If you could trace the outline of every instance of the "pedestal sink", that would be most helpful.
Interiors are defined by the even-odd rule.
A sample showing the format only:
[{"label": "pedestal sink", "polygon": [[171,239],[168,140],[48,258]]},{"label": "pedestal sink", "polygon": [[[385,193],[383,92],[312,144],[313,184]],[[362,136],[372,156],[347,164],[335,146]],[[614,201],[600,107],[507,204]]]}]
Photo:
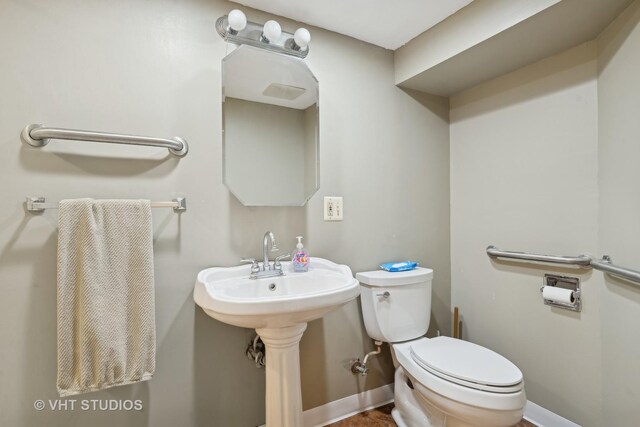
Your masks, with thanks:
[{"label": "pedestal sink", "polygon": [[316,319],[356,298],[359,293],[359,287],[349,267],[319,258],[311,258],[310,269],[304,273],[290,272],[290,262],[282,263],[286,275],[270,278],[250,279],[250,265],[224,268],[220,267],[205,269],[198,274],[194,292],[194,300],[208,315],[225,323],[246,328],[254,328],[266,346],[266,427],[299,427],[303,426],[300,378],[299,343],[309,321]]}]

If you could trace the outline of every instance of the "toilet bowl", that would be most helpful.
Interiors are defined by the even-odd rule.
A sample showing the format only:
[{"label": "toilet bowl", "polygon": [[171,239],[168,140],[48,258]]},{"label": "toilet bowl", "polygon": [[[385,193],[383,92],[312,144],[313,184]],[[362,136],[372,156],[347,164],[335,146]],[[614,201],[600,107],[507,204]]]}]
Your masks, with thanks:
[{"label": "toilet bowl", "polygon": [[371,271],[355,274],[361,285],[361,301],[365,326],[370,337],[376,340],[389,343],[396,370],[394,390],[395,409],[391,412],[399,427],[452,427],[475,426],[507,427],[516,424],[522,417],[526,399],[522,373],[512,362],[497,353],[476,344],[448,337],[424,338],[429,325],[433,271],[424,267],[404,272]]}]

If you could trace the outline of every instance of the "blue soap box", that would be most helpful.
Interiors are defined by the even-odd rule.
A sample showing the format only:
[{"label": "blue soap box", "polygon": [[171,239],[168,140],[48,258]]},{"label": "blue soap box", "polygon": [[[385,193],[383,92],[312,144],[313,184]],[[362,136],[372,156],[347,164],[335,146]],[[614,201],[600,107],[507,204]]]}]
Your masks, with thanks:
[{"label": "blue soap box", "polygon": [[381,264],[379,267],[384,270],[391,272],[396,272],[412,270],[419,266],[418,262],[405,261],[403,262],[393,262]]}]

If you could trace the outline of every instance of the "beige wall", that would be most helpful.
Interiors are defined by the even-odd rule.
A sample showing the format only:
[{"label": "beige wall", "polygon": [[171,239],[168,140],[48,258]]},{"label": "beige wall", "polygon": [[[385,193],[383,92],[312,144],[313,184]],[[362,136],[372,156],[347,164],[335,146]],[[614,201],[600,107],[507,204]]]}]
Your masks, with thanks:
[{"label": "beige wall", "polygon": [[[596,44],[591,42],[463,92],[451,98],[451,204],[452,305],[460,307],[465,338],[500,352],[514,362],[524,372],[528,399],[584,426],[601,426],[601,354],[599,289],[602,285],[602,275],[588,271],[538,267],[504,262],[491,262],[484,250],[490,243],[503,249],[539,253],[577,254],[597,251],[598,202],[597,89]],[[584,308],[580,314],[543,305],[539,290],[545,271],[580,277],[583,287]]]},{"label": "beige wall", "polygon": [[[640,320],[640,288],[595,271],[547,267],[489,260],[484,248],[491,243],[503,249],[542,253],[611,255],[618,264],[639,269],[640,205],[637,198],[640,116],[640,2],[636,1],[598,39],[458,94],[451,99],[451,187],[452,305],[460,306],[466,338],[495,349],[515,362],[525,374],[528,399],[584,426],[635,426],[640,416],[638,384],[640,380],[640,336],[636,326]],[[584,308],[579,314],[543,306],[539,290],[545,271],[580,277],[583,285]]]},{"label": "beige wall", "polygon": [[[599,135],[599,188],[600,192],[599,245],[598,255],[609,254],[616,264],[640,270],[640,200],[638,196],[640,144],[640,3],[638,0],[599,37],[599,75],[598,79]],[[603,396],[604,418],[608,424],[617,426],[636,425],[640,417],[640,392],[637,385],[640,379],[640,287],[606,275],[600,295],[602,311],[601,321]]]},{"label": "beige wall", "polygon": [[[293,247],[296,235],[303,234],[311,254],[348,264],[355,271],[375,268],[380,261],[411,258],[436,269],[433,327],[449,333],[449,137],[447,100],[409,93],[395,87],[392,52],[312,27],[313,43],[307,62],[320,81],[321,189],[304,208],[244,208],[222,184],[220,85],[220,60],[229,49],[214,31],[214,20],[236,5],[212,0],[127,2],[62,0],[57,2],[0,0],[0,178],[1,182],[0,245],[0,425],[23,426],[176,426],[253,426],[263,423],[264,373],[244,357],[244,349],[254,332],[226,325],[208,317],[192,303],[192,288],[197,271],[213,265],[236,265],[240,256],[260,256],[262,234],[269,229],[275,233],[283,251]],[[38,412],[33,409],[34,399],[55,399],[55,274],[56,212],[28,215],[21,205],[27,195],[43,195],[52,201],[73,197],[169,199],[177,195],[187,196],[189,211],[179,216],[168,210],[154,211],[154,237],[158,341],[157,372],[152,382],[87,395],[96,399],[143,399],[145,410],[139,413]],[[357,300],[319,321],[311,323],[301,343],[304,408],[309,408],[393,381],[389,356],[374,358],[368,378],[354,377],[348,370],[349,360],[371,350],[372,344],[364,332]],[[22,127],[33,122],[55,126],[187,138],[192,151],[183,159],[168,158],[166,150],[57,141],[40,151],[23,145],[18,138]],[[345,220],[339,223],[322,222],[322,196],[344,196]],[[251,20],[263,22],[271,17],[245,8]],[[279,19],[287,31],[294,31],[299,24]]]},{"label": "beige wall", "polygon": [[[535,15],[559,2],[561,0],[538,0],[534,2],[524,0],[485,0],[471,3],[435,26],[419,35],[395,51],[395,81],[399,84],[485,41]],[[447,84],[446,78],[442,83]]]}]

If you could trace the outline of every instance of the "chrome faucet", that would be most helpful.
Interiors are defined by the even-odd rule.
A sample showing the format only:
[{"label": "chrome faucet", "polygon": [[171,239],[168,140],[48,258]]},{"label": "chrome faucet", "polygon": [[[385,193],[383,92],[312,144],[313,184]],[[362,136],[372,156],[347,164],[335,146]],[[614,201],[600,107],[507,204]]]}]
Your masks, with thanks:
[{"label": "chrome faucet", "polygon": [[[284,275],[280,261],[289,257],[290,257],[290,254],[281,255],[276,258],[272,266],[269,261],[268,252],[278,250],[274,234],[268,230],[263,237],[263,262],[261,267],[255,259],[251,258],[242,258],[241,261],[251,263],[251,273],[250,278],[254,279]],[[269,240],[271,242],[271,246],[269,250]]]},{"label": "chrome faucet", "polygon": [[263,271],[267,271],[271,269],[269,262],[268,251],[268,245],[270,239],[271,241],[271,252],[278,250],[274,235],[271,231],[267,231],[264,236],[263,241]]}]

